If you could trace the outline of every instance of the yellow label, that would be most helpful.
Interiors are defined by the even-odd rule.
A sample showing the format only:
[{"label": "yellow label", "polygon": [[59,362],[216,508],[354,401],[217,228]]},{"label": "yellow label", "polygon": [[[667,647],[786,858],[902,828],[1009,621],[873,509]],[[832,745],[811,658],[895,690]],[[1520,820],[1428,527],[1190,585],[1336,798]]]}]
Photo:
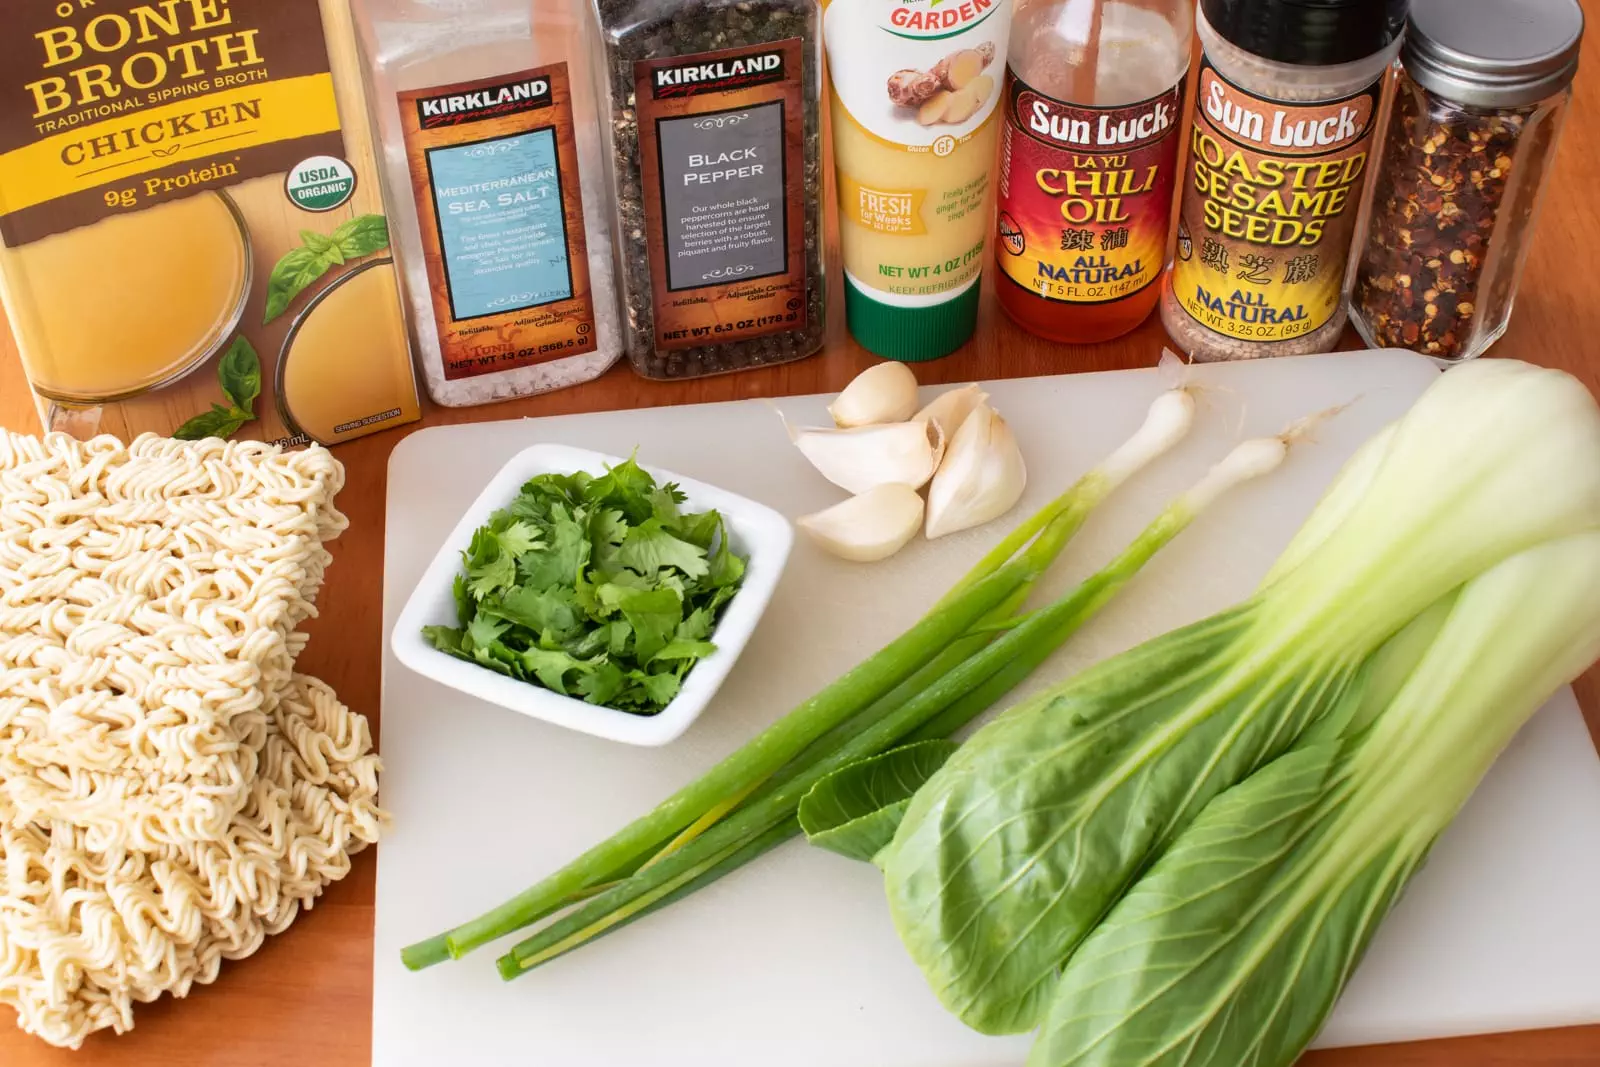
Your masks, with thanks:
[{"label": "yellow label", "polygon": [[1266,343],[1312,334],[1331,321],[1342,301],[1345,267],[1367,172],[1381,80],[1342,100],[1304,105],[1258,96],[1230,83],[1206,59],[1201,68],[1172,278],[1177,301],[1194,320],[1219,334]]},{"label": "yellow label", "polygon": [[[0,155],[0,214],[17,211],[119,180],[197,160],[219,160],[214,166],[227,166],[225,153],[337,130],[340,126],[332,76],[325,73],[270,82],[249,84],[121,116],[52,136]],[[208,177],[179,175],[150,180],[161,186],[181,186],[187,178],[198,185]],[[144,191],[147,196],[172,190],[160,188]]]},{"label": "yellow label", "polygon": [[1011,4],[1002,0],[833,0],[824,5],[824,34],[832,92],[831,109],[842,259],[849,282],[879,301],[907,307],[932,306],[968,289],[981,274],[993,215],[992,174],[996,161],[1006,44],[1010,36]]},{"label": "yellow label", "polygon": [[348,0],[0,0],[0,272],[0,294],[46,429],[132,438],[141,433],[334,444],[419,416],[399,281],[362,89],[362,68]]},{"label": "yellow label", "polygon": [[923,205],[927,195],[924,189],[892,190],[875,188],[863,184],[850,175],[840,175],[839,201],[841,210],[849,220],[865,228],[884,234],[907,236],[925,234],[927,229],[923,222]]}]

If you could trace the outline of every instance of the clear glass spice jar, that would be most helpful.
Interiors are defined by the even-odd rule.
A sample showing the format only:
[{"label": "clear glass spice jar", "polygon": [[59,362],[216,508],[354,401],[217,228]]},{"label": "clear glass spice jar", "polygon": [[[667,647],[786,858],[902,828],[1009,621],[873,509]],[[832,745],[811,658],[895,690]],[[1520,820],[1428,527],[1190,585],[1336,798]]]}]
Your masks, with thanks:
[{"label": "clear glass spice jar", "polygon": [[605,184],[605,146],[589,64],[590,18],[585,0],[355,0],[354,11],[367,61],[366,75],[384,163],[383,174],[393,236],[414,321],[419,369],[435,403],[450,406],[477,405],[576,385],[598,378],[622,356],[623,340],[616,292],[614,243]]},{"label": "clear glass spice jar", "polygon": [[793,361],[818,352],[825,336],[821,112],[822,75],[821,18],[818,0],[593,0],[601,33],[596,63],[611,136],[610,183],[620,237],[620,274],[626,351],[636,372],[654,380],[692,378]]},{"label": "clear glass spice jar", "polygon": [[1351,320],[1371,346],[1407,348],[1451,363],[1479,356],[1503,335],[1509,323],[1536,216],[1571,94],[1585,19],[1576,0],[1414,0],[1406,42],[1395,70],[1397,90],[1350,300]]}]

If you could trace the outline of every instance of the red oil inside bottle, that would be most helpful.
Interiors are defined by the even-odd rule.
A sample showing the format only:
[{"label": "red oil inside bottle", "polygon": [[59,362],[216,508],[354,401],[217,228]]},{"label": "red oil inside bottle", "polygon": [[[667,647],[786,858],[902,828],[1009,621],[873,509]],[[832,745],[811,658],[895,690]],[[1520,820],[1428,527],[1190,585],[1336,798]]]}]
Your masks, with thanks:
[{"label": "red oil inside bottle", "polygon": [[1084,343],[1108,340],[1129,332],[1147,318],[1158,300],[1173,209],[1185,85],[1193,26],[1191,5],[1184,0],[1019,0],[1013,18],[1004,103],[996,249],[996,294],[1002,309],[1029,332],[1054,341]]}]

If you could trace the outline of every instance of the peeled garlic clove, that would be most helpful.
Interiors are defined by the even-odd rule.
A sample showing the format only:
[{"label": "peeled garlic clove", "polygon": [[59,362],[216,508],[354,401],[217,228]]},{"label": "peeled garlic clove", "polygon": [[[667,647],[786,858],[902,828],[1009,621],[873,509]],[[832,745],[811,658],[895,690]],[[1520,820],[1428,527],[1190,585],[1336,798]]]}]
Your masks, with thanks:
[{"label": "peeled garlic clove", "polygon": [[926,537],[933,539],[985,524],[1005,514],[1020,501],[1026,486],[1026,467],[1011,426],[986,404],[981,404],[968,416],[952,439],[946,456],[932,482],[928,496]]},{"label": "peeled garlic clove", "polygon": [[797,525],[825,550],[838,557],[855,562],[875,562],[890,557],[902,549],[915,535],[922,524],[925,503],[917,491],[905,485],[885,484],[821,512],[798,519]]},{"label": "peeled garlic clove", "polygon": [[928,405],[915,415],[915,419],[932,419],[938,422],[948,438],[953,438],[972,411],[987,401],[988,395],[975,383],[945,392],[937,397]]},{"label": "peeled garlic clove", "polygon": [[937,422],[925,420],[843,430],[803,429],[792,433],[794,443],[825,478],[854,495],[859,495],[882,485],[896,484],[918,489],[927,483],[938,468],[944,453],[945,435]]},{"label": "peeled garlic clove", "polygon": [[837,397],[828,410],[837,426],[843,428],[904,422],[916,411],[918,386],[913,372],[902,363],[890,361],[878,364],[857,376]]}]

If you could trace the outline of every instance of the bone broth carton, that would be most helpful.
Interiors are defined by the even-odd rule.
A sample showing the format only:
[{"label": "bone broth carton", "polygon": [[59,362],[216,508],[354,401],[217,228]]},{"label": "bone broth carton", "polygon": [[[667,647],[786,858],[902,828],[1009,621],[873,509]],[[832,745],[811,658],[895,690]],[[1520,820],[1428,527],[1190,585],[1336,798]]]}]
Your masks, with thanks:
[{"label": "bone broth carton", "polygon": [[419,416],[406,320],[394,266],[348,7],[343,0],[9,0],[0,37],[0,295],[47,429],[130,438],[146,430],[191,439],[212,436],[329,445],[414,420]]}]

